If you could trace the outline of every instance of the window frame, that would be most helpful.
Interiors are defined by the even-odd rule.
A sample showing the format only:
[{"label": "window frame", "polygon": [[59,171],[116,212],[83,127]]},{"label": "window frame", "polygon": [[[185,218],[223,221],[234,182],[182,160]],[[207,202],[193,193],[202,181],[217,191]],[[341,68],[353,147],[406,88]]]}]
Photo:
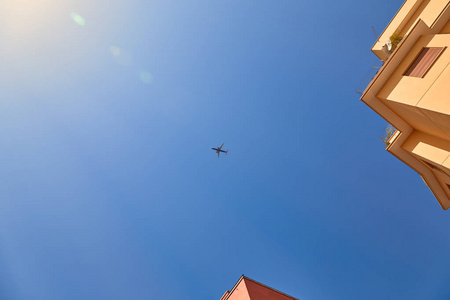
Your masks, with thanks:
[{"label": "window frame", "polygon": [[[445,50],[448,47],[444,46],[446,47],[423,47],[422,49],[416,56],[412,62],[408,67],[403,74],[403,76],[413,77],[420,78],[424,78],[425,76],[428,72]],[[414,70],[420,63],[420,61],[426,57],[426,53],[422,55],[422,53],[427,49],[441,49],[435,55],[430,62],[428,62],[425,69],[421,72],[416,75],[412,75],[410,74],[414,74]],[[421,59],[418,61],[419,57]]]}]

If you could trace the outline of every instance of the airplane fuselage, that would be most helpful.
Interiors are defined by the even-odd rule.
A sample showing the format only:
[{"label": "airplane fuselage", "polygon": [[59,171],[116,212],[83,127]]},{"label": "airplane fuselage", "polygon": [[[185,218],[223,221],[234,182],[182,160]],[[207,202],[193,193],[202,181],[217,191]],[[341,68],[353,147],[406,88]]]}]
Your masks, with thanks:
[{"label": "airplane fuselage", "polygon": [[214,148],[210,148],[218,152],[221,152],[226,153],[226,151],[220,149]]}]

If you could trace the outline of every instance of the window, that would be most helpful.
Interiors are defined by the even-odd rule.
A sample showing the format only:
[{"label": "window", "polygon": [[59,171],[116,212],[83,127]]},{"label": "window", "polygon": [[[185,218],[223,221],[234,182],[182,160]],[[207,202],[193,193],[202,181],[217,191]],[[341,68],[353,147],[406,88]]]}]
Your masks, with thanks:
[{"label": "window", "polygon": [[406,76],[423,78],[424,76],[445,48],[443,47],[432,47],[428,48],[423,48],[419,55],[417,57],[404,74]]}]

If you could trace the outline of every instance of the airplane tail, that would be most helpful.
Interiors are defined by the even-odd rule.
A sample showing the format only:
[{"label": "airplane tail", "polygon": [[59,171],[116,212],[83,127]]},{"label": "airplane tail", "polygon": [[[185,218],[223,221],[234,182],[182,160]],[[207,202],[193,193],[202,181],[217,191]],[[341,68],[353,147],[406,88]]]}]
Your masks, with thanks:
[{"label": "airplane tail", "polygon": [[227,156],[227,153],[229,149],[228,149],[225,151],[225,152]]}]

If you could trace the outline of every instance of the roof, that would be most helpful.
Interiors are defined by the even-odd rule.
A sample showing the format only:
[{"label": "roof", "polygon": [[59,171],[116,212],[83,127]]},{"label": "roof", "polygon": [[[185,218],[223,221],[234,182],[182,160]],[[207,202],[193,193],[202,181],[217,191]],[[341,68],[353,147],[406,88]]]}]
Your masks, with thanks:
[{"label": "roof", "polygon": [[[242,299],[242,295],[242,294],[246,294],[250,300],[299,300],[284,293],[266,285],[247,277],[242,275],[232,289],[228,291],[222,296],[221,300],[233,300],[233,298]],[[237,296],[238,290],[241,295],[241,297]],[[233,297],[233,293],[235,293],[236,297]]]}]

